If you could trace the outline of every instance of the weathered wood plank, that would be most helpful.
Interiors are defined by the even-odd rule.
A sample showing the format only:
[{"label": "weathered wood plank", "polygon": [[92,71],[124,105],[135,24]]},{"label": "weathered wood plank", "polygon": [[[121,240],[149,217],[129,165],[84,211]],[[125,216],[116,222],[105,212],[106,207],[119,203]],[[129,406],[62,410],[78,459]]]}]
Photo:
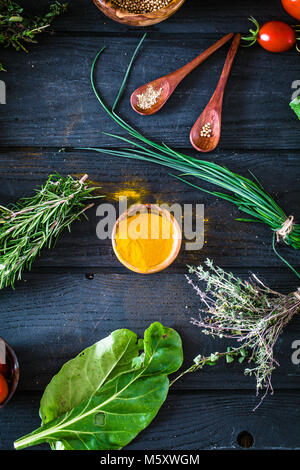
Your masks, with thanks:
[{"label": "weathered wood plank", "polygon": [[[270,249],[270,233],[267,228],[234,222],[238,212],[228,204],[196,191],[169,177],[167,171],[137,162],[119,160],[83,152],[62,153],[41,150],[39,146],[70,147],[92,145],[115,146],[115,141],[103,137],[101,131],[117,131],[99,107],[90,89],[89,70],[92,58],[103,43],[110,45],[99,66],[98,81],[108,102],[112,102],[132,51],[142,30],[118,25],[108,20],[93,6],[92,1],[77,0],[70,4],[70,14],[57,20],[55,37],[40,36],[39,46],[32,46],[30,56],[5,49],[1,59],[9,71],[3,78],[7,83],[8,102],[1,117],[0,156],[0,202],[6,204],[28,194],[53,171],[76,174],[88,172],[92,180],[101,184],[107,201],[116,203],[116,192],[132,189],[136,192],[130,202],[204,203],[207,219],[205,249],[193,255],[183,251],[175,265],[166,272],[149,277],[138,276],[120,268],[112,252],[109,241],[99,241],[95,234],[98,217],[90,210],[90,221],[74,225],[72,234],[63,236],[54,251],[43,253],[32,274],[26,275],[15,291],[8,289],[0,292],[1,333],[15,348],[21,362],[21,380],[17,395],[8,407],[1,411],[0,449],[12,448],[13,440],[39,426],[38,405],[41,391],[63,363],[89,345],[118,328],[128,327],[141,334],[151,322],[158,320],[177,329],[182,336],[187,367],[198,352],[206,354],[225,347],[225,343],[210,340],[189,323],[190,316],[198,314],[199,300],[184,280],[185,264],[200,262],[208,256],[224,267],[236,267],[234,273],[246,277],[250,266],[269,286],[287,293],[298,287],[298,280],[286,269],[273,269],[281,265]],[[236,449],[238,433],[247,429],[255,438],[255,448],[300,448],[298,423],[300,378],[299,365],[292,365],[292,342],[300,338],[300,324],[297,316],[279,339],[275,355],[282,366],[272,375],[276,394],[266,399],[259,411],[251,411],[257,403],[253,380],[243,377],[241,365],[223,363],[187,377],[177,384],[154,423],[131,444],[130,449]],[[225,101],[223,134],[219,150],[206,158],[220,162],[245,175],[251,168],[289,214],[299,215],[299,123],[288,107],[292,81],[297,79],[296,53],[270,55],[257,48],[240,51],[229,83]],[[121,107],[125,116],[149,135],[177,147],[189,149],[188,134],[191,126],[212,93],[225,57],[225,48],[185,81],[162,112],[149,120],[133,115],[128,106],[129,92],[139,84],[182,65],[225,33],[249,28],[247,18],[252,13],[260,20],[289,18],[270,0],[247,0],[230,2],[189,0],[179,13],[168,21],[149,29],[149,37],[137,62]],[[290,248],[282,251],[294,265],[299,265],[299,254]],[[27,0],[25,6],[43,9],[47,0],[37,3]],[[28,150],[8,151],[3,146],[31,146]],[[85,273],[94,273],[92,280],[85,277]],[[273,152],[267,149],[292,149]]]},{"label": "weathered wood plank", "polygon": [[[14,347],[20,360],[21,377],[20,390],[41,390],[66,361],[78,354],[81,350],[108,335],[115,329],[124,328],[132,329],[142,336],[145,329],[154,321],[158,321],[179,331],[182,337],[185,357],[185,366],[190,366],[194,357],[200,353],[207,355],[213,352],[226,350],[227,346],[233,343],[213,339],[202,334],[198,328],[190,324],[190,317],[198,317],[198,309],[202,307],[199,298],[186,281],[183,274],[158,274],[146,277],[133,274],[95,274],[92,280],[87,278],[84,273],[70,274],[32,274],[17,285],[16,290],[7,289],[0,292],[1,335]],[[176,388],[191,389],[248,389],[254,392],[255,384],[254,378],[243,377],[244,367],[236,363],[230,365],[221,360],[215,367],[208,367],[199,373],[191,374],[176,384]],[[291,389],[300,387],[300,365],[293,364],[291,358],[293,352],[292,343],[300,338],[300,317],[295,317],[279,340],[276,349],[276,357],[281,365],[274,373],[273,382],[275,388]],[[291,292],[298,286],[297,279],[285,271],[261,270],[255,272],[273,288],[277,288],[284,292]],[[234,273],[247,277],[247,271],[234,271]]]},{"label": "weathered wood plank", "polygon": [[[164,405],[150,426],[137,437],[126,449],[131,450],[191,450],[240,449],[237,439],[241,432],[246,431],[250,433],[254,439],[253,449],[300,449],[299,423],[300,415],[300,406],[299,393],[290,391],[279,392],[271,399],[263,403],[259,409],[254,412],[251,411],[256,403],[255,397],[247,392],[211,392],[180,393],[170,393]],[[34,393],[24,394],[18,393],[7,407],[1,411],[1,426],[4,431],[1,435],[0,450],[12,449],[14,440],[32,431],[40,425],[40,419],[38,415],[40,393]],[[50,449],[46,444],[31,448],[33,450]]]},{"label": "weathered wood plank", "polygon": [[[268,267],[283,266],[281,261],[274,255],[271,246],[271,232],[268,228],[258,224],[244,224],[234,220],[242,214],[229,203],[215,198],[184,184],[168,175],[168,169],[161,168],[153,164],[83,152],[60,153],[35,149],[11,152],[3,150],[0,156],[0,204],[14,203],[19,197],[30,195],[36,187],[44,183],[50,173],[57,171],[63,174],[71,173],[77,175],[87,172],[93,182],[103,187],[100,193],[107,196],[104,200],[99,199],[99,204],[103,202],[116,204],[118,196],[129,191],[132,196],[127,203],[145,202],[191,204],[205,204],[205,245],[201,251],[186,251],[184,244],[180,255],[169,272],[186,265],[198,263],[208,256],[221,266]],[[294,214],[299,221],[300,173],[299,153],[287,152],[274,153],[269,151],[261,152],[219,152],[215,155],[208,157],[248,177],[250,168],[288,214]],[[42,267],[84,267],[88,269],[103,267],[121,267],[113,252],[110,240],[97,240],[96,227],[101,218],[96,215],[96,208],[89,211],[89,221],[84,220],[73,225],[71,234],[64,233],[53,251],[45,250],[35,266]],[[281,251],[295,266],[299,265],[299,254],[292,248],[282,247]]]},{"label": "weathered wood plank", "polygon": [[[238,0],[231,0],[224,3],[219,0],[211,0],[208,2],[196,0],[187,0],[183,7],[173,16],[166,21],[162,23],[146,28],[147,31],[163,33],[180,34],[189,35],[193,33],[202,33],[218,32],[222,33],[234,31],[248,31],[248,16],[253,15],[261,21],[267,21],[271,19],[293,21],[285,12],[279,3],[275,8],[273,0],[243,0],[242,2]],[[57,32],[82,32],[104,34],[110,32],[116,32],[119,34],[130,34],[139,33],[144,28],[136,28],[118,24],[105,17],[100,11],[98,11],[91,0],[77,0],[69,3],[69,9],[67,14],[57,19],[53,28]],[[40,11],[42,14],[47,8],[48,0],[40,0],[38,3],[34,0],[24,0],[23,4],[33,12]]]},{"label": "weathered wood plank", "polygon": [[[116,146],[116,141],[103,135],[102,131],[119,132],[112,120],[106,115],[95,98],[89,82],[89,72],[92,61],[98,49],[105,44],[110,45],[100,61],[97,76],[97,81],[107,102],[112,103],[119,87],[130,56],[137,42],[137,38],[106,35],[100,38],[82,36],[41,38],[39,46],[32,49],[30,55],[22,54],[9,50],[2,51],[2,60],[9,72],[4,76],[7,87],[7,103],[0,119],[1,130],[0,145],[36,145],[64,147],[93,146]],[[299,149],[300,140],[299,123],[288,105],[292,92],[292,81],[297,78],[296,52],[289,52],[282,55],[268,54],[260,48],[241,49],[235,63],[224,101],[223,131],[219,149]],[[129,105],[129,94],[139,85],[171,71],[182,65],[197,55],[220,37],[219,32],[207,35],[188,38],[168,37],[164,39],[150,35],[137,60],[121,106],[122,113],[134,125],[142,129],[148,135],[175,147],[189,147],[189,132],[196,119],[209,100],[217,83],[226,56],[226,48],[219,51],[182,83],[166,106],[157,115],[147,118],[134,114]],[[283,75],[278,70],[286,70]]]},{"label": "weathered wood plank", "polygon": [[[250,266],[269,286],[287,293],[298,286],[297,279],[285,269],[272,269],[281,265],[270,249],[270,233],[267,228],[234,222],[238,212],[228,204],[196,191],[169,177],[167,171],[137,162],[119,160],[83,152],[61,153],[41,150],[39,146],[66,147],[93,145],[115,146],[115,141],[102,137],[101,130],[116,131],[100,109],[90,89],[89,68],[97,49],[104,43],[111,45],[99,65],[98,80],[107,100],[111,102],[141,30],[118,25],[108,20],[93,6],[92,1],[77,0],[70,4],[70,13],[56,21],[57,37],[41,37],[39,46],[33,46],[29,56],[7,50],[2,52],[2,60],[10,71],[3,78],[7,83],[8,101],[1,118],[0,146],[31,146],[29,150],[9,151],[2,147],[0,155],[0,202],[6,204],[28,194],[53,171],[76,174],[88,172],[92,180],[101,184],[107,201],[116,203],[116,192],[132,189],[136,192],[130,202],[205,203],[206,219],[206,247],[199,253],[193,254],[183,251],[175,265],[166,272],[149,277],[138,276],[120,268],[112,252],[109,241],[99,241],[95,234],[98,217],[90,210],[90,221],[75,225],[72,234],[63,236],[54,251],[43,253],[32,274],[26,275],[15,291],[8,289],[0,292],[1,333],[15,348],[21,362],[21,380],[17,395],[8,407],[1,411],[0,449],[10,449],[15,438],[39,426],[38,405],[41,391],[63,363],[89,345],[118,328],[128,327],[141,334],[151,322],[158,320],[177,329],[182,335],[187,366],[198,352],[206,354],[225,347],[225,343],[210,340],[189,323],[190,315],[196,315],[199,304],[197,296],[187,285],[183,275],[185,263],[201,262],[207,255],[224,267],[240,267],[233,272],[246,277]],[[238,433],[247,429],[255,438],[255,448],[299,448],[299,365],[292,365],[292,342],[300,337],[300,324],[297,316],[279,339],[275,355],[282,365],[274,374],[275,395],[266,399],[261,408],[255,412],[251,411],[257,403],[253,380],[243,377],[241,365],[223,363],[190,376],[179,382],[155,421],[129,448],[134,449],[236,449]],[[289,213],[299,216],[299,124],[287,105],[292,92],[290,83],[297,78],[296,54],[270,55],[258,48],[240,51],[228,88],[225,101],[223,134],[219,150],[206,158],[220,162],[245,175],[250,168]],[[180,66],[227,32],[248,29],[248,15],[253,14],[261,20],[289,18],[270,0],[250,0],[225,2],[189,0],[179,13],[168,21],[149,29],[149,39],[139,57],[122,104],[123,114],[149,135],[177,147],[189,149],[188,134],[191,126],[212,93],[224,60],[225,48],[185,81],[162,112],[148,121],[134,115],[128,107],[129,92],[141,83]],[[294,265],[299,265],[298,254],[291,248],[282,251]],[[45,6],[44,0],[38,3],[29,0],[23,3],[34,10]],[[95,274],[92,279],[85,278],[86,272]],[[288,149],[276,153],[267,149]]]}]

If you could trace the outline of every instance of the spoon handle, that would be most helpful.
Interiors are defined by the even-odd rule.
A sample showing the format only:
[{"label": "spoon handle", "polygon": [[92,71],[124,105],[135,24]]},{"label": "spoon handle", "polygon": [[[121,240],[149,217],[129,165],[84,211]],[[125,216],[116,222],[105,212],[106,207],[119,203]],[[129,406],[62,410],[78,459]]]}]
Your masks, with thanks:
[{"label": "spoon handle", "polygon": [[222,106],[223,97],[226,85],[233,65],[233,63],[239,47],[241,39],[241,34],[236,34],[229,51],[222,71],[217,87],[211,101],[216,100],[219,106]]},{"label": "spoon handle", "polygon": [[225,36],[219,40],[198,56],[190,62],[185,65],[174,72],[173,72],[168,75],[169,81],[174,80],[174,84],[178,85],[188,74],[202,63],[215,52],[225,44],[233,37],[233,32]]}]

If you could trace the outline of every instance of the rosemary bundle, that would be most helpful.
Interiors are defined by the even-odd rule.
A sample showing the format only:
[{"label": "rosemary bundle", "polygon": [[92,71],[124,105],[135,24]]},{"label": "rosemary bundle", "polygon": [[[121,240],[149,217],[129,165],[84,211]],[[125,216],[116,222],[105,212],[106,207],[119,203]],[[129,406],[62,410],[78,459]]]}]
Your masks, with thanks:
[{"label": "rosemary bundle", "polygon": [[212,261],[206,260],[207,269],[202,266],[196,268],[190,267],[190,273],[195,275],[197,280],[206,282],[206,290],[202,292],[197,283],[187,276],[188,281],[196,291],[204,305],[204,309],[200,309],[199,318],[192,318],[191,322],[202,329],[203,333],[214,337],[234,339],[240,346],[228,349],[222,353],[217,352],[206,358],[200,355],[194,359],[194,365],[180,375],[176,380],[189,372],[193,372],[202,368],[205,364],[214,365],[220,357],[225,356],[228,362],[232,362],[237,355],[240,363],[245,360],[252,365],[245,369],[245,375],[255,375],[257,395],[261,389],[266,389],[262,399],[270,392],[273,393],[271,378],[273,370],[279,365],[274,356],[274,347],[284,328],[300,309],[300,289],[288,295],[283,295],[268,288],[254,275],[246,282],[213,265]]},{"label": "rosemary bundle", "polygon": [[52,247],[62,231],[66,228],[70,229],[70,225],[89,209],[93,204],[86,205],[86,200],[93,198],[91,194],[96,188],[86,186],[85,182],[88,176],[84,175],[80,180],[75,180],[70,176],[64,177],[57,174],[50,176],[46,184],[36,191],[34,196],[21,199],[13,206],[9,208],[0,206],[0,289],[9,286],[14,286],[15,281],[20,279],[22,272],[25,268],[30,269],[33,261],[39,254],[43,247]]},{"label": "rosemary bundle", "polygon": [[[35,37],[49,27],[53,20],[58,16],[67,11],[67,4],[56,1],[50,5],[49,12],[42,16],[33,16],[25,15],[23,7],[11,0],[0,0],[0,45],[7,47],[12,46],[17,50],[21,50],[28,52],[24,44],[25,43],[36,43]],[[0,71],[5,71],[1,63],[0,65]]]},{"label": "rosemary bundle", "polygon": [[[95,86],[94,79],[94,71],[96,63],[104,48],[96,56],[91,69],[91,81],[94,92],[102,107],[117,124],[136,140],[112,134],[106,134],[134,147],[115,150],[103,148],[87,148],[83,150],[91,150],[115,156],[136,159],[155,163],[175,170],[180,173],[174,177],[200,190],[226,200],[234,204],[243,212],[251,216],[253,218],[239,218],[238,220],[246,222],[258,222],[266,224],[270,227],[273,234],[272,246],[274,251],[300,279],[300,274],[276,251],[276,242],[282,241],[296,250],[300,249],[300,224],[295,224],[293,216],[289,216],[284,212],[256,179],[252,180],[235,173],[224,167],[215,163],[191,157],[178,152],[163,144],[158,144],[145,137],[116,114],[115,110],[122,94],[135,57],[146,35],[144,35],[134,53],[115,101],[111,109],[104,103]],[[211,191],[186,179],[188,177],[193,177],[220,187],[228,192]]]}]

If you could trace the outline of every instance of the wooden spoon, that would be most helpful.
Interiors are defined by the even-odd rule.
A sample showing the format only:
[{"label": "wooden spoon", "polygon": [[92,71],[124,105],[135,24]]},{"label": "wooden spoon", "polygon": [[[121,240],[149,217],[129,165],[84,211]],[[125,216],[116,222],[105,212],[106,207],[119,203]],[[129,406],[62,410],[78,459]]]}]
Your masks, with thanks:
[{"label": "wooden spoon", "polygon": [[[217,87],[211,99],[203,112],[195,123],[190,133],[190,141],[195,149],[201,152],[209,152],[215,149],[219,142],[221,133],[221,122],[223,98],[226,85],[230,74],[234,59],[239,47],[241,38],[240,34],[237,34],[234,39],[227,56],[225,64]],[[201,136],[201,132],[205,134],[204,126],[208,125],[209,131],[207,136]]]},{"label": "wooden spoon", "polygon": [[[211,46],[192,61],[181,68],[165,76],[152,81],[138,88],[132,93],[130,102],[133,110],[142,115],[151,115],[160,110],[172,94],[181,81],[193,70],[207,59],[212,54],[226,43],[233,37],[233,33],[230,33]],[[139,102],[138,95],[142,95],[146,93],[148,87],[152,87],[155,91],[160,92],[158,97],[154,104],[150,108],[144,109],[139,106]]]}]

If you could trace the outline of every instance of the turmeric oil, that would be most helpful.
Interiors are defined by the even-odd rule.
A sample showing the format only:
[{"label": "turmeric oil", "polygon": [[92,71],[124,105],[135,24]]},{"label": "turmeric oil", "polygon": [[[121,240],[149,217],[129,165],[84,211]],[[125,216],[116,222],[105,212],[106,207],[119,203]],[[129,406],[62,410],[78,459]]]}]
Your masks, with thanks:
[{"label": "turmeric oil", "polygon": [[128,268],[141,273],[155,272],[166,267],[169,263],[165,263],[176,249],[176,232],[173,220],[162,213],[150,211],[146,211],[126,217],[121,219],[117,227],[115,235],[115,251],[120,261]]}]

